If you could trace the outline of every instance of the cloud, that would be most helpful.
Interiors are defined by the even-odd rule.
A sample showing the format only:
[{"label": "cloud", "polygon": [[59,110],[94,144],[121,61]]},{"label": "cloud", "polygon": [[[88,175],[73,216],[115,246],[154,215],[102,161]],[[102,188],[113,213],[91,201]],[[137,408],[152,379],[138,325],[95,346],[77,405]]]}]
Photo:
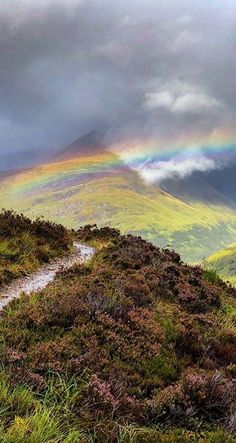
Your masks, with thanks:
[{"label": "cloud", "polygon": [[234,0],[207,2],[203,0],[177,0],[173,2],[150,0],[43,0],[39,2],[32,0],[2,0],[0,11],[0,119],[1,125],[0,148],[0,161],[9,152],[19,152],[23,150],[36,151],[54,151],[90,130],[107,131],[109,140],[137,137],[152,137],[158,140],[158,146],[168,146],[170,140],[180,140],[188,133],[192,144],[197,144],[200,138],[209,136],[220,127],[236,127],[236,91],[235,76],[236,66],[235,29],[236,5]]},{"label": "cloud", "polygon": [[151,92],[153,93],[148,92],[145,94],[145,98],[144,107],[151,110],[153,109],[160,108],[171,110],[173,108],[175,100],[174,96],[168,91],[162,91],[160,92]]},{"label": "cloud", "polygon": [[204,172],[209,171],[215,169],[216,165],[213,159],[208,158],[202,154],[198,153],[198,158],[190,156],[192,155],[187,155],[183,158],[182,156],[178,157],[178,156],[166,161],[153,161],[149,163],[140,164],[137,169],[141,176],[146,182],[151,183],[159,183],[166,179],[171,178],[182,178],[186,177],[190,175],[195,171],[199,171]]},{"label": "cloud", "polygon": [[174,113],[200,113],[206,111],[212,111],[216,110],[223,109],[223,105],[218,101],[214,98],[207,95],[203,93],[198,93],[190,92],[180,96],[176,97],[172,96],[168,91],[164,91],[159,93],[147,93],[145,96],[146,102],[145,104],[147,109],[151,109],[160,108],[166,109]]},{"label": "cloud", "polygon": [[174,103],[173,108],[174,112],[178,112],[182,113],[187,112],[192,112],[194,113],[208,111],[213,111],[217,109],[223,109],[223,105],[213,97],[211,97],[203,93],[196,93],[187,93],[181,97],[177,97]]},{"label": "cloud", "polygon": [[224,109],[224,104],[215,98],[200,90],[195,87],[191,87],[187,85],[183,84],[178,84],[171,90],[163,90],[156,92],[146,92],[144,100],[144,108],[148,110],[161,109],[169,111],[173,113],[194,113],[192,114],[203,113],[222,112]]}]

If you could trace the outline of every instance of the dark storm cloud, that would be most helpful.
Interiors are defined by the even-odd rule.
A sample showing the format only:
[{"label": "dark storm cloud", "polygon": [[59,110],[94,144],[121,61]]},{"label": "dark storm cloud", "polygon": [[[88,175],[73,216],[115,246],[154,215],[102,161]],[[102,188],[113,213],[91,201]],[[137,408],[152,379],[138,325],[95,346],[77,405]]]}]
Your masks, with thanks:
[{"label": "dark storm cloud", "polygon": [[235,125],[236,87],[235,79],[236,65],[236,4],[234,0],[58,0],[0,0],[0,149],[2,155],[8,151],[23,150],[39,151],[57,148],[88,131],[95,129],[106,130],[111,134],[153,135],[162,139],[176,137],[187,131],[193,131],[197,134],[210,133],[220,125]]}]

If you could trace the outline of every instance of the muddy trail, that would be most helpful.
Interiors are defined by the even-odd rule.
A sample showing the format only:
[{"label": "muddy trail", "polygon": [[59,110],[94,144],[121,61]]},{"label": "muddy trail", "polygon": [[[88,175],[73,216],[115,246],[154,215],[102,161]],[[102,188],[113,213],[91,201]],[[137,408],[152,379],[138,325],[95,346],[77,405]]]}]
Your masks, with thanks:
[{"label": "muddy trail", "polygon": [[78,263],[84,263],[90,259],[94,255],[95,249],[86,245],[81,244],[77,242],[74,242],[74,252],[68,256],[58,259],[46,265],[43,265],[40,269],[33,273],[28,276],[23,277],[15,280],[10,284],[3,287],[0,291],[0,310],[10,302],[14,299],[19,297],[22,292],[29,294],[32,292],[37,291],[44,289],[47,285],[55,279],[57,272],[67,269]]}]

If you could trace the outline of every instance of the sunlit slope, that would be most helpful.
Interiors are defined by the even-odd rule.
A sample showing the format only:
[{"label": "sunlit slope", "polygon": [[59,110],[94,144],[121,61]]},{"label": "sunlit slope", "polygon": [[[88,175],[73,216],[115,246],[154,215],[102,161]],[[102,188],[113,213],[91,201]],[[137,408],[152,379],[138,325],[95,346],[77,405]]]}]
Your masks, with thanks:
[{"label": "sunlit slope", "polygon": [[212,268],[215,269],[218,274],[224,279],[236,285],[236,243],[234,243],[227,247],[227,248],[220,250],[213,254],[206,260],[206,264]]},{"label": "sunlit slope", "polygon": [[137,173],[126,167],[115,154],[107,152],[100,152],[89,155],[43,165],[33,169],[16,174],[11,177],[2,179],[0,184],[2,200],[1,205],[6,208],[13,208],[32,217],[42,216],[75,228],[87,223],[113,226],[118,228],[124,233],[131,233],[140,234],[157,244],[164,245],[172,245],[182,253],[184,258],[190,261],[195,261],[233,242],[236,234],[236,213],[225,206],[209,205],[199,202],[187,203],[154,186],[147,185],[140,178]]}]

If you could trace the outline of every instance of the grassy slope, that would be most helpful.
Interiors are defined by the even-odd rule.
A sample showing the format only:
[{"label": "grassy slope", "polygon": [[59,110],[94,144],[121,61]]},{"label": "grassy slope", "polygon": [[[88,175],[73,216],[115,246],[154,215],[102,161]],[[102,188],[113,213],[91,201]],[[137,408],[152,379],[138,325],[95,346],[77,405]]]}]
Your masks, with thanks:
[{"label": "grassy slope", "polygon": [[99,251],[92,262],[85,266],[77,266],[59,276],[57,280],[41,293],[19,299],[6,308],[0,322],[1,343],[0,347],[4,369],[0,376],[0,406],[1,414],[0,441],[7,443],[207,443],[233,443],[236,439],[222,428],[236,432],[234,421],[230,419],[235,415],[235,389],[233,385],[236,361],[235,294],[218,280],[211,283],[211,276],[198,268],[191,268],[181,263],[178,254],[167,251],[161,251],[140,239],[131,237],[117,237],[117,233],[108,229],[101,231],[84,229],[79,232],[79,239],[98,245]]},{"label": "grassy slope", "polygon": [[41,265],[58,256],[67,254],[71,246],[71,238],[69,234],[63,226],[53,224],[45,221],[39,220],[32,222],[27,218],[8,211],[0,213],[0,290],[2,284],[10,283],[15,278],[22,276],[35,270]]},{"label": "grassy slope", "polygon": [[82,224],[97,223],[101,226],[108,225],[116,227],[123,233],[129,233],[139,234],[157,244],[163,245],[170,244],[179,250],[184,258],[190,261],[198,260],[234,241],[236,230],[236,213],[225,207],[194,202],[188,204],[153,186],[145,185],[136,173],[127,169],[120,163],[115,155],[110,153],[101,153],[93,156],[80,158],[49,164],[24,172],[2,181],[1,185],[3,206],[21,211],[32,217],[44,216],[54,221],[62,223],[67,226],[77,228]]},{"label": "grassy slope", "polygon": [[208,257],[206,261],[206,265],[216,270],[216,271],[223,279],[228,281],[235,285],[236,285],[236,244],[233,244],[226,248],[218,251],[209,257]]}]

